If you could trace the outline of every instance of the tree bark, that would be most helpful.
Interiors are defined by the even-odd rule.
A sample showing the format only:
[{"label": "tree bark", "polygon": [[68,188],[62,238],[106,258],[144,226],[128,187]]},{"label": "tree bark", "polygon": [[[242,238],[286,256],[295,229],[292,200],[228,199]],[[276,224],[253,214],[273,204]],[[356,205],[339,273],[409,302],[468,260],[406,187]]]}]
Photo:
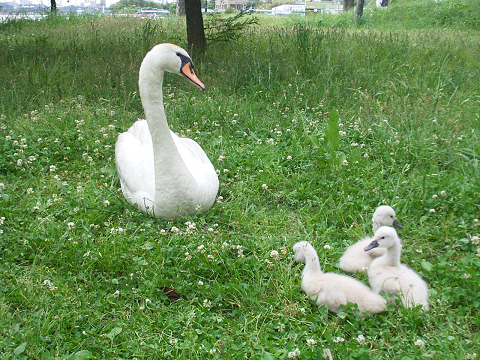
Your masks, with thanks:
[{"label": "tree bark", "polygon": [[185,0],[177,0],[176,12],[176,16],[185,16]]},{"label": "tree bark", "polygon": [[56,0],[51,0],[51,13],[55,13],[57,10]]},{"label": "tree bark", "polygon": [[205,33],[204,31],[203,18],[201,8],[201,0],[185,0],[186,26],[187,24],[187,39],[189,51],[193,52],[195,51],[204,49],[206,45]]},{"label": "tree bark", "polygon": [[354,1],[356,0],[344,0],[343,3],[343,10],[344,12],[349,10],[350,9],[354,7]]},{"label": "tree bark", "polygon": [[361,18],[363,14],[364,0],[357,0],[357,5],[355,11],[354,19],[356,23],[360,18]]}]

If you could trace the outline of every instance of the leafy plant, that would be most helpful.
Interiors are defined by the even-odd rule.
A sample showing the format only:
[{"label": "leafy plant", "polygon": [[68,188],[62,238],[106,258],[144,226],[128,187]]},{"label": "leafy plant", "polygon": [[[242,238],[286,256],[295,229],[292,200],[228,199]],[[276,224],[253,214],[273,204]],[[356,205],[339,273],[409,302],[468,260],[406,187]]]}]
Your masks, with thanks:
[{"label": "leafy plant", "polygon": [[230,15],[224,15],[217,13],[208,14],[204,20],[204,27],[206,39],[209,42],[223,42],[232,41],[238,39],[246,28],[251,25],[258,24],[258,19],[249,11],[239,11],[232,16]]},{"label": "leafy plant", "polygon": [[307,135],[314,150],[315,149],[318,156],[317,163],[321,168],[331,165],[335,168],[348,165],[349,160],[351,162],[357,159],[359,155],[358,149],[353,149],[347,161],[347,156],[344,152],[339,150],[339,147],[341,143],[341,129],[339,125],[339,116],[338,112],[335,108],[330,114],[325,129],[324,136],[320,138],[312,134]]}]

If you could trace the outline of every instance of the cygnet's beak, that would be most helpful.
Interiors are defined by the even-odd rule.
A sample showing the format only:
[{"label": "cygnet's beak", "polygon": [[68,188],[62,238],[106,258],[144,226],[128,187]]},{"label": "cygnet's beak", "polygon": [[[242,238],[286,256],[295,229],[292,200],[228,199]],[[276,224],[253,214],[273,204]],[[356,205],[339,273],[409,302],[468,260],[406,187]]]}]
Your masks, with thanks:
[{"label": "cygnet's beak", "polygon": [[398,228],[399,229],[403,229],[403,226],[395,219],[393,222],[392,226],[393,224],[393,226]]},{"label": "cygnet's beak", "polygon": [[369,245],[364,248],[364,251],[368,251],[379,246],[379,245],[377,240],[373,240]]},{"label": "cygnet's beak", "polygon": [[195,74],[193,70],[193,66],[192,66],[191,62],[186,62],[183,66],[180,71],[181,74],[188,80],[203,90],[206,89],[204,85],[198,78]]}]

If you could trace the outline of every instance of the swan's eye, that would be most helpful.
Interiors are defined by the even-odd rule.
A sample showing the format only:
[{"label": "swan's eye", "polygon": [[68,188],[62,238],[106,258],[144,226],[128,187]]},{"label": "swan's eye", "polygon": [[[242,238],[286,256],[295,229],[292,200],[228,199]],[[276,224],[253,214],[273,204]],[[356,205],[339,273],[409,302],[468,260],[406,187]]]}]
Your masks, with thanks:
[{"label": "swan's eye", "polygon": [[385,239],[385,235],[384,237],[383,235],[381,239]]},{"label": "swan's eye", "polygon": [[182,68],[188,63],[190,63],[190,70],[192,71],[194,67],[193,61],[188,57],[182,54],[177,52],[176,55],[180,58],[181,62],[181,68]]}]

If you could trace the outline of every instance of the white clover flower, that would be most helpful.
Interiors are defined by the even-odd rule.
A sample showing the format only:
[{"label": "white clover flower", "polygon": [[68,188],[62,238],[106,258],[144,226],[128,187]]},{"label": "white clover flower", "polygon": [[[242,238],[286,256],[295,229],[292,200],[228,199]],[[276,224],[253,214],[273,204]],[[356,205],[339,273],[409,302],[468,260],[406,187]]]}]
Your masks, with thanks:
[{"label": "white clover flower", "polygon": [[18,159],[17,162],[17,166],[21,166],[23,164],[23,160],[22,159]]},{"label": "white clover flower", "polygon": [[300,312],[303,313],[307,312],[306,311],[305,308],[300,308]]},{"label": "white clover flower", "polygon": [[56,166],[54,165],[50,165],[49,169],[51,173],[52,172],[55,172],[56,168]]},{"label": "white clover flower", "polygon": [[359,344],[364,344],[366,340],[367,339],[363,336],[365,335],[360,334],[356,339],[356,340],[358,343]]},{"label": "white clover flower", "polygon": [[146,297],[145,302],[146,305],[151,304],[151,301],[148,297],[147,299]]},{"label": "white clover flower", "polygon": [[471,239],[472,244],[476,246],[477,245],[480,243],[480,239],[479,236],[473,236]]},{"label": "white clover flower", "polygon": [[435,213],[436,211],[436,210],[432,208],[432,209],[429,210],[430,213]]},{"label": "white clover flower", "polygon": [[171,338],[169,342],[172,346],[173,345],[177,343],[178,343],[179,340],[176,338]]},{"label": "white clover flower", "polygon": [[4,183],[0,183],[0,189],[4,189],[5,188],[5,184]]},{"label": "white clover flower", "polygon": [[344,338],[340,337],[335,337],[337,338],[333,339],[333,342],[336,343],[342,343],[346,340]]},{"label": "white clover flower", "polygon": [[209,254],[208,256],[207,254],[207,259],[211,260],[215,257],[213,255]]},{"label": "white clover flower", "polygon": [[288,251],[286,247],[282,247],[281,249],[281,253],[284,255],[287,255],[288,253]]},{"label": "white clover flower", "polygon": [[73,222],[69,222],[68,224],[67,222],[67,226],[69,230],[72,230],[74,227],[74,223]]},{"label": "white clover flower", "polygon": [[105,200],[103,203],[103,204],[105,207],[109,205],[110,205],[110,204],[109,200]]},{"label": "white clover flower", "polygon": [[369,154],[367,153],[365,153],[364,156],[364,158],[369,158]]},{"label": "white clover flower", "polygon": [[348,161],[346,160],[343,161],[343,166],[348,166]]},{"label": "white clover flower", "polygon": [[30,156],[29,155],[28,160],[32,162],[36,160],[36,157],[34,156]]},{"label": "white clover flower", "polygon": [[267,190],[268,189],[268,185],[266,184],[262,184],[262,189]]},{"label": "white clover flower", "polygon": [[198,285],[201,286],[205,285],[204,284],[203,281],[199,280],[201,281],[198,281]]},{"label": "white clover flower", "polygon": [[170,230],[170,231],[174,233],[178,233],[180,232],[179,228],[175,227],[177,226],[172,226]]},{"label": "white clover flower", "polygon": [[274,250],[273,249],[270,253],[270,257],[273,259],[278,259],[279,255],[278,251]]},{"label": "white clover flower", "polygon": [[221,161],[225,160],[225,156],[221,155],[220,155],[217,160],[217,161]]},{"label": "white clover flower", "polygon": [[432,199],[438,199],[438,195],[434,194],[432,197]]},{"label": "white clover flower", "polygon": [[287,160],[290,160],[288,161],[292,160],[292,156],[290,155],[288,155],[287,158]]},{"label": "white clover flower", "polygon": [[295,358],[299,356],[300,356],[300,351],[297,347],[294,351],[288,353],[288,358]]},{"label": "white clover flower", "polygon": [[324,244],[324,249],[329,250],[331,249],[331,246],[327,244],[325,246]]},{"label": "white clover flower", "polygon": [[210,301],[207,299],[206,298],[203,302],[203,307],[209,309],[207,308],[211,308],[212,304],[211,301]]},{"label": "white clover flower", "polygon": [[423,340],[419,339],[415,341],[414,345],[419,347],[423,347],[425,344],[425,342]]},{"label": "white clover flower", "polygon": [[192,257],[189,253],[190,252],[185,252],[184,256],[185,254],[185,260],[189,260],[193,258]]},{"label": "white clover flower", "polygon": [[32,188],[28,188],[26,192],[28,194],[33,194],[34,192]]},{"label": "white clover flower", "polygon": [[443,190],[440,192],[441,196],[446,196],[446,192],[447,191]]},{"label": "white clover flower", "polygon": [[316,340],[312,339],[307,339],[306,342],[308,346],[312,346],[316,344],[317,342]]}]

